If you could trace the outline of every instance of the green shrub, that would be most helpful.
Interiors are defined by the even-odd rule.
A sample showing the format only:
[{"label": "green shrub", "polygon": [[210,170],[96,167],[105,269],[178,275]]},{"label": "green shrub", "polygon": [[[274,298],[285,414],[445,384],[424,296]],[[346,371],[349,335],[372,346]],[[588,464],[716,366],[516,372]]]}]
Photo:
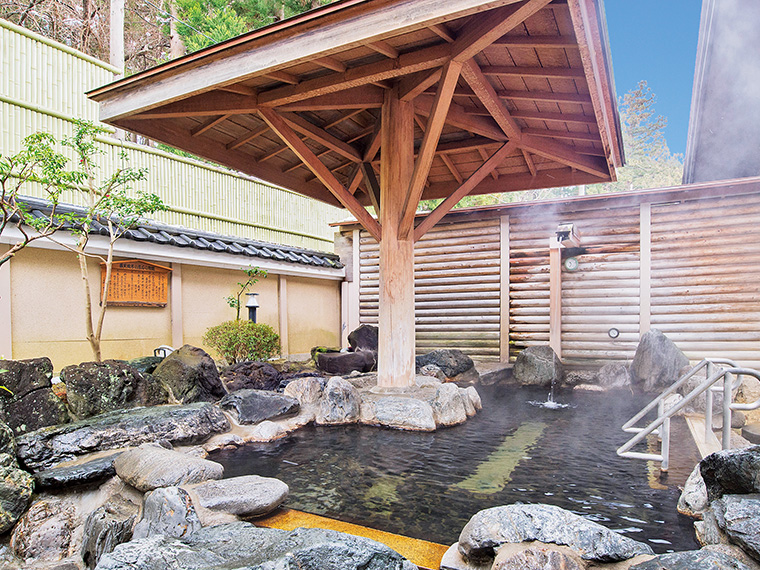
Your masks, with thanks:
[{"label": "green shrub", "polygon": [[268,325],[242,320],[233,320],[224,322],[208,329],[203,338],[204,343],[215,350],[224,357],[228,364],[232,364],[247,360],[261,361],[280,354],[280,336]]}]

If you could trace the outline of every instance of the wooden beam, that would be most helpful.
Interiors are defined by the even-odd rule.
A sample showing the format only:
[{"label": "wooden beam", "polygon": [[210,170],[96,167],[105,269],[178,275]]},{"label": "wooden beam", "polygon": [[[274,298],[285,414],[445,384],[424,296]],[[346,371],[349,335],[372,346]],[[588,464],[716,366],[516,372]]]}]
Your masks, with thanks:
[{"label": "wooden beam", "polygon": [[438,91],[429,115],[422,143],[420,148],[402,210],[402,215],[399,228],[399,235],[401,239],[406,239],[413,227],[415,213],[426,182],[446,119],[454,90],[458,81],[462,66],[460,62],[452,61],[444,66],[439,84]]},{"label": "wooden beam", "polygon": [[374,132],[374,127],[369,127],[364,129],[346,141],[346,142],[350,144],[360,140],[368,136]]},{"label": "wooden beam", "polygon": [[347,188],[348,192],[354,195],[359,187],[363,179],[363,173],[361,167],[361,163],[354,163],[354,167],[353,171],[349,175]]},{"label": "wooden beam", "polygon": [[195,127],[190,131],[192,136],[198,136],[204,133],[215,126],[223,122],[232,116],[231,114],[227,114],[216,117],[212,117]]},{"label": "wooden beam", "polygon": [[455,165],[451,159],[448,155],[444,153],[440,153],[439,155],[442,160],[448,169],[457,181],[460,185],[463,181],[462,177]]},{"label": "wooden beam", "polygon": [[375,239],[380,240],[382,232],[379,224],[359,202],[356,198],[345,189],[326,166],[322,163],[281,116],[271,109],[262,109],[260,112],[262,117],[299,158],[327,188],[343,206],[349,210],[363,226]]},{"label": "wooden beam", "polygon": [[[561,250],[558,245],[550,245],[549,252],[550,310],[549,308],[549,328],[550,338],[549,343],[551,347],[560,359],[562,354],[561,331],[562,318],[561,301],[561,269],[562,265]],[[550,237],[551,240],[556,241],[556,238]]]},{"label": "wooden beam", "polygon": [[411,101],[417,96],[423,93],[430,87],[436,84],[440,80],[442,69],[436,69],[431,71],[427,70],[400,79],[399,88],[400,97],[402,101]]},{"label": "wooden beam", "polygon": [[430,26],[430,30],[443,39],[451,44],[455,41],[455,37],[448,29],[444,24],[435,24]]},{"label": "wooden beam", "polygon": [[237,150],[230,150],[223,144],[215,142],[207,138],[192,137],[188,131],[162,121],[133,121],[129,119],[123,119],[117,123],[122,129],[131,130],[134,126],[136,131],[156,141],[165,143],[247,174],[333,205],[340,205],[339,201],[320,184],[306,182],[302,179],[285,173],[266,164],[261,164],[250,155]]},{"label": "wooden beam", "polygon": [[355,88],[304,99],[297,102],[279,106],[278,111],[313,111],[381,108],[384,96],[382,89],[372,85],[364,85]]},{"label": "wooden beam", "polygon": [[437,153],[451,153],[464,152],[498,144],[498,142],[488,138],[477,136],[460,140],[444,142],[439,144],[437,149]]},{"label": "wooden beam", "polygon": [[[453,103],[449,106],[449,110],[446,122],[451,125],[469,132],[486,137],[495,141],[504,142],[507,138],[499,126],[492,119],[473,115],[466,113],[460,106]],[[426,94],[417,97],[414,102],[416,112],[426,116],[430,114],[433,107],[434,97]]]},{"label": "wooden beam", "polygon": [[234,150],[247,143],[253,140],[269,130],[268,125],[264,125],[246,134],[239,137],[226,145],[226,150]]},{"label": "wooden beam", "polygon": [[229,114],[245,114],[257,112],[258,106],[256,97],[240,95],[233,93],[218,91],[212,91],[159,107],[129,118],[135,120],[160,119],[164,118],[205,117]]},{"label": "wooden beam", "polygon": [[521,148],[538,155],[561,163],[596,176],[604,180],[608,180],[610,176],[606,160],[601,161],[594,157],[579,154],[572,148],[561,143],[544,139],[530,135],[523,135],[520,144]]},{"label": "wooden beam", "polygon": [[581,124],[593,126],[594,130],[598,128],[595,116],[570,113],[558,113],[534,111],[521,111],[517,110],[511,112],[511,116],[516,119],[533,120],[543,121]]},{"label": "wooden beam", "polygon": [[272,71],[265,74],[265,77],[286,83],[293,85],[300,83],[300,78],[293,74],[283,71]]},{"label": "wooden beam", "polygon": [[277,156],[290,148],[286,145],[283,145],[275,149],[258,157],[257,160],[260,162],[264,162],[273,158]]},{"label": "wooden beam", "polygon": [[363,156],[363,162],[372,162],[379,151],[382,143],[382,121],[380,118],[374,126],[372,130],[372,138],[365,149]]},{"label": "wooden beam", "polygon": [[367,162],[361,162],[360,166],[365,183],[366,188],[375,211],[378,218],[381,218],[381,194],[380,185],[373,167],[371,163]]},{"label": "wooden beam", "polygon": [[322,77],[302,81],[299,85],[286,86],[261,92],[258,101],[262,106],[271,107],[277,107],[306,99],[372,83],[378,81],[400,77],[412,73],[441,66],[450,58],[450,44],[441,44],[400,55],[398,59],[389,59],[349,68],[346,72],[327,75]]},{"label": "wooden beam", "polygon": [[548,4],[552,0],[529,0],[519,4],[514,4],[488,11],[472,19],[471,23],[467,23],[452,47],[452,59],[462,63],[466,62],[508,32]]},{"label": "wooden beam", "polygon": [[339,60],[334,57],[327,56],[314,59],[314,62],[324,67],[333,71],[340,72],[346,72],[347,68],[346,64]]},{"label": "wooden beam", "polygon": [[426,215],[414,230],[414,241],[416,242],[447,214],[462,198],[466,196],[485,178],[496,168],[501,164],[504,159],[517,150],[517,143],[511,141],[503,145],[484,163],[460,186],[430,213]]},{"label": "wooden beam", "polygon": [[652,261],[652,234],[651,211],[651,203],[645,202],[640,205],[640,269],[639,273],[640,277],[639,311],[639,334],[643,335],[651,329],[651,301]]},{"label": "wooden beam", "polygon": [[[488,159],[488,155],[483,147],[481,147],[477,149],[479,154],[481,158],[484,162]],[[490,174],[493,179],[493,180],[497,181],[499,177],[498,173],[496,169],[493,169]]]},{"label": "wooden beam", "polygon": [[358,151],[349,145],[323,129],[317,126],[298,115],[293,113],[281,114],[281,116],[291,127],[305,136],[314,140],[326,147],[346,158],[355,162],[360,162],[362,157]]},{"label": "wooden beam", "polygon": [[399,51],[388,43],[384,41],[376,41],[365,44],[367,47],[389,58],[393,59],[397,59],[399,56]]},{"label": "wooden beam", "polygon": [[488,80],[483,74],[480,68],[474,60],[470,60],[463,67],[462,74],[467,82],[476,94],[479,99],[499,126],[509,138],[511,140],[518,140],[521,136],[521,130],[510,114],[504,104],[499,98],[494,88]]},{"label": "wooden beam", "polygon": [[257,97],[257,90],[254,88],[239,84],[234,84],[232,85],[220,86],[218,89],[221,91],[225,91],[251,97]]},{"label": "wooden beam", "polygon": [[522,149],[522,154],[526,164],[532,176],[536,176],[537,172],[535,164],[532,158],[528,152],[524,149]]},{"label": "wooden beam", "polygon": [[526,76],[549,78],[581,78],[585,77],[584,70],[580,68],[544,67],[529,67],[507,66],[486,66],[482,67],[483,75],[528,77]]},{"label": "wooden beam", "polygon": [[519,48],[523,47],[530,48],[578,48],[578,44],[575,36],[515,36],[505,35],[495,41],[492,45],[496,45],[513,48]]}]

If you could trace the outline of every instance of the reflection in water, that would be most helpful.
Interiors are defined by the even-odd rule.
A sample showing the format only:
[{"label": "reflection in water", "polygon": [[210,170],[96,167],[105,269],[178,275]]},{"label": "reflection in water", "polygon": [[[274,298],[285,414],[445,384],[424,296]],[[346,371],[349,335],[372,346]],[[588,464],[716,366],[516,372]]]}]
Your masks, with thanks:
[{"label": "reflection in water", "polygon": [[[384,530],[448,544],[454,543],[469,518],[481,509],[516,502],[540,502],[560,506],[638,540],[648,541],[655,551],[695,549],[691,520],[676,513],[677,483],[682,484],[697,460],[696,449],[672,450],[670,479],[650,487],[647,463],[617,457],[615,451],[628,437],[618,428],[647,402],[624,394],[560,392],[557,398],[571,406],[561,410],[532,407],[528,402],[546,397],[541,390],[511,387],[479,388],[485,408],[465,424],[429,434],[359,426],[307,427],[278,442],[248,445],[237,450],[217,453],[211,458],[224,464],[226,477],[248,474],[276,477],[288,483],[291,492],[286,506]],[[688,441],[688,436],[674,433],[673,441]]]}]

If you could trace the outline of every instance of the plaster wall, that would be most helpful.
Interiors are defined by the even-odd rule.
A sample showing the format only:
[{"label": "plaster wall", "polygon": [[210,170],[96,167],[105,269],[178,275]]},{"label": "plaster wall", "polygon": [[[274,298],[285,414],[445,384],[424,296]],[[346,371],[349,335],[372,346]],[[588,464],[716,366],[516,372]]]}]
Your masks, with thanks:
[{"label": "plaster wall", "polygon": [[288,277],[288,312],[289,350],[290,354],[308,354],[313,346],[323,346],[340,347],[341,304],[340,293],[341,289],[340,282],[309,280],[301,278]]}]

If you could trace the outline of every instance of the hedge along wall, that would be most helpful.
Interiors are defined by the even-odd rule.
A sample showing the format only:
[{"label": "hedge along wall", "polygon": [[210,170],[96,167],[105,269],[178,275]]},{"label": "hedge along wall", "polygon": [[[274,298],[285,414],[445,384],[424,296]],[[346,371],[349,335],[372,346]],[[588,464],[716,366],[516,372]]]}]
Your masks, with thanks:
[{"label": "hedge along wall", "polygon": [[[626,194],[582,197],[561,202],[506,205],[492,208],[461,210],[448,216],[415,247],[417,352],[457,346],[475,358],[511,360],[526,346],[548,344],[551,327],[549,241],[560,222],[573,222],[581,235],[581,248],[563,250],[563,261],[572,256],[577,262],[577,269],[561,268],[561,354],[565,363],[585,365],[632,359],[641,334],[651,328],[660,328],[694,361],[710,356],[734,358],[745,366],[760,367],[760,178]],[[357,248],[360,282],[348,285],[356,290],[359,323],[377,323],[378,271],[377,244],[363,231]],[[616,329],[618,336],[612,339],[610,329]]]}]

